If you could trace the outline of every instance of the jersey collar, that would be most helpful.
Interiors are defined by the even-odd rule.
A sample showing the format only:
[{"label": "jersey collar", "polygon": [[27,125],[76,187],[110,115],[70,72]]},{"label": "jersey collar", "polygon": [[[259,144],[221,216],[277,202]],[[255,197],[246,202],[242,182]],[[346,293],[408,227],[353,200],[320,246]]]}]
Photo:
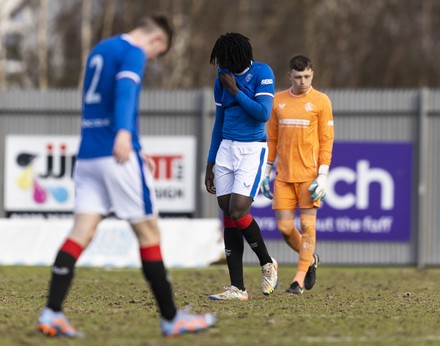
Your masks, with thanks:
[{"label": "jersey collar", "polygon": [[246,68],[246,69],[239,73],[234,74],[240,76],[243,75],[248,72],[251,67],[252,67],[253,61],[251,61],[251,66]]},{"label": "jersey collar", "polygon": [[299,98],[305,96],[310,93],[313,89],[313,88],[314,87],[310,86],[309,90],[303,94],[299,95],[292,94],[294,93],[292,92],[291,88],[289,88],[289,92],[290,96],[297,98]]},{"label": "jersey collar", "polygon": [[121,36],[121,40],[122,39],[128,42],[132,45],[135,45],[135,43],[132,37],[131,37],[127,34],[121,34],[120,38]]}]

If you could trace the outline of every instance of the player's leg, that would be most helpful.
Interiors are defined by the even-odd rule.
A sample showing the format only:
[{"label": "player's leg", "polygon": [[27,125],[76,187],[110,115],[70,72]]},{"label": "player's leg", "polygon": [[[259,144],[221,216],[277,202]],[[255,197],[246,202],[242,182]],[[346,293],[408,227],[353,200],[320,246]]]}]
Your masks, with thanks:
[{"label": "player's leg", "polygon": [[257,256],[262,267],[262,288],[263,294],[268,295],[274,292],[278,284],[278,275],[277,277],[278,264],[275,259],[270,256],[263,238],[260,228],[258,224],[249,212],[250,207],[253,200],[246,196],[233,193],[231,196],[230,205],[230,213],[232,218],[248,244]]},{"label": "player's leg", "polygon": [[260,230],[259,226],[250,213],[250,208],[258,191],[263,175],[263,170],[267,157],[267,144],[262,142],[241,143],[235,142],[231,149],[231,154],[233,162],[234,172],[234,178],[229,205],[229,214],[258,258],[261,266],[273,262],[268,252]]},{"label": "player's leg", "polygon": [[206,329],[215,324],[216,319],[213,314],[190,315],[187,311],[177,311],[174,302],[171,285],[167,277],[166,269],[163,262],[160,244],[160,233],[157,220],[158,214],[157,205],[153,185],[153,177],[147,166],[143,161],[139,153],[132,153],[129,161],[121,165],[111,162],[107,163],[112,166],[106,175],[106,184],[114,211],[119,218],[128,220],[138,240],[143,274],[153,293],[160,311],[162,333],[166,336],[173,336],[188,332],[194,332]]},{"label": "player's leg", "polygon": [[242,233],[246,241],[257,256],[262,267],[263,278],[262,287],[263,293],[267,295],[273,293],[278,284],[277,271],[278,264],[269,254],[261,233],[260,227],[249,212],[254,199],[259,190],[259,186],[262,180],[264,166],[267,159],[267,144],[262,142],[253,142],[251,143],[236,143],[233,147],[234,169],[234,181],[229,206],[229,213]]},{"label": "player's leg", "polygon": [[[304,287],[307,291],[314,287],[316,280],[316,270],[320,263],[320,259],[319,254],[315,253],[316,243],[316,224],[317,208],[313,208],[311,209],[300,209],[300,217],[301,227],[303,235],[303,239],[306,237],[306,240],[302,242],[303,254],[300,253],[300,261],[301,259],[301,254],[303,257],[304,264],[301,263],[303,269],[305,269],[305,264],[309,263],[304,280]],[[310,244],[310,248],[306,249],[308,247],[307,244]],[[299,271],[299,265],[298,268]]]},{"label": "player's leg", "polygon": [[258,257],[261,266],[273,262],[268,252],[258,224],[249,212],[253,200],[249,197],[234,193],[231,195],[230,202],[229,211],[232,219],[235,223],[252,249]]},{"label": "player's leg", "polygon": [[278,229],[283,237],[288,246],[296,252],[299,253],[302,237],[301,233],[295,228],[294,223],[294,210],[276,210],[276,217],[277,225]]},{"label": "player's leg", "polygon": [[231,195],[218,196],[218,203],[223,212],[224,218],[224,238],[226,258],[230,277],[231,285],[236,287],[242,291],[246,291],[244,284],[243,271],[243,261],[244,245],[243,236],[236,223],[230,215],[229,212],[229,202]]},{"label": "player's leg", "polygon": [[234,179],[232,142],[228,140],[223,140],[220,146],[216,157],[215,172],[215,181],[217,201],[219,206],[223,213],[224,233],[224,239],[226,259],[230,278],[231,285],[225,287],[225,291],[217,294],[210,295],[208,299],[215,300],[248,300],[248,295],[244,285],[243,268],[243,255],[244,249],[243,240],[243,236],[229,212],[229,205]]},{"label": "player's leg", "polygon": [[[316,237],[316,223],[317,207],[319,207],[319,202],[313,202],[310,197],[310,193],[307,188],[307,183],[302,183],[297,185],[297,191],[300,209],[300,221],[302,236],[301,244],[299,254],[298,266],[296,274],[290,287],[287,291],[290,293],[298,294],[302,294],[306,281],[309,290],[312,286],[313,288],[315,277],[311,283],[310,271],[310,267],[313,267],[314,258],[320,258],[316,255],[314,256]],[[308,273],[309,273],[309,279],[305,280]]]},{"label": "player's leg", "polygon": [[[301,244],[299,253],[298,268],[295,276],[292,283],[298,283],[300,289],[296,291],[301,291],[304,287],[304,281],[311,262],[313,260],[313,256],[315,248],[316,230],[315,232],[316,209],[300,209],[300,222],[301,226],[302,236]],[[292,293],[298,293],[296,292],[289,292]]]},{"label": "player's leg", "polygon": [[[231,285],[226,287],[224,292],[208,296],[210,300],[248,300],[248,294],[244,285],[243,264],[244,243],[241,231],[237,227],[235,222],[229,214],[229,206],[230,194],[218,196],[217,199],[219,206],[223,213],[224,233],[224,239],[226,259],[230,278]],[[220,185],[224,186],[221,181]]]},{"label": "player's leg", "polygon": [[49,293],[47,305],[43,310],[38,321],[38,329],[49,336],[80,336],[81,334],[72,327],[65,317],[62,311],[62,305],[66,297],[74,276],[74,268],[78,258],[91,241],[96,231],[98,223],[102,220],[102,216],[107,214],[109,207],[109,203],[108,196],[105,192],[101,174],[102,169],[101,164],[101,160],[78,160],[76,163],[74,176],[75,184],[75,202],[74,213],[75,211],[74,224],[71,233],[61,247],[57,255],[53,266],[51,279],[49,287]]},{"label": "player's leg", "polygon": [[160,234],[157,220],[157,216],[137,222],[130,223],[135,233],[139,242],[142,271],[145,278],[151,287],[160,311],[161,317],[170,320],[174,318],[176,314],[176,309],[173,301],[171,284],[168,279],[162,256],[160,245]]},{"label": "player's leg", "polygon": [[75,337],[82,336],[81,332],[75,330],[64,315],[62,311],[62,305],[66,297],[74,276],[74,268],[77,261],[83,250],[87,247],[94,235],[98,224],[102,218],[100,215],[86,214],[79,214],[75,216],[73,229],[69,236],[59,250],[52,268],[52,274],[49,289],[49,294],[46,308],[42,312],[39,318],[38,325],[38,330],[49,336],[66,336]]},{"label": "player's leg", "polygon": [[276,214],[277,226],[285,241],[293,250],[299,253],[302,237],[300,232],[295,228],[294,223],[295,212],[298,202],[293,183],[287,183],[279,180],[275,180],[274,185],[274,196],[272,208],[275,210]]},{"label": "player's leg", "polygon": [[215,324],[216,319],[213,314],[208,313],[197,315],[189,314],[186,310],[177,311],[174,302],[171,285],[163,261],[160,244],[160,233],[156,216],[147,218],[147,219],[131,222],[131,226],[137,237],[140,247],[140,254],[143,274],[153,293],[161,315],[161,325],[163,336],[173,336],[188,332],[194,332],[206,329]]}]

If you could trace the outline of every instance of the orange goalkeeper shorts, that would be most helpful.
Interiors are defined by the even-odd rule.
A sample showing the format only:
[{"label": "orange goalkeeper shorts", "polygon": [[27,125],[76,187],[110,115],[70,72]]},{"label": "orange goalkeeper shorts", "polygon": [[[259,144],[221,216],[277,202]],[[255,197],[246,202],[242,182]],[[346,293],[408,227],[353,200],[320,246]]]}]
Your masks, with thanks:
[{"label": "orange goalkeeper shorts", "polygon": [[298,205],[300,209],[301,208],[319,208],[321,203],[318,201],[313,201],[311,198],[311,194],[308,190],[312,182],[312,181],[297,183],[292,183],[281,181],[275,179],[274,184],[274,197],[273,202],[272,209],[279,210],[294,210]]}]

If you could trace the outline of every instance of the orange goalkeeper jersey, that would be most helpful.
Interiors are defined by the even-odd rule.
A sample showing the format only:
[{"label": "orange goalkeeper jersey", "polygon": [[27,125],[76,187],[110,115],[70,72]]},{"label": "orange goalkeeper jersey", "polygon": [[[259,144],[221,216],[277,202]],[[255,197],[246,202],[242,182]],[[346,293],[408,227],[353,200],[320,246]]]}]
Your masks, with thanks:
[{"label": "orange goalkeeper jersey", "polygon": [[312,88],[305,95],[294,95],[290,89],[276,93],[274,99],[271,116],[267,124],[269,154],[268,161],[273,162],[277,157],[276,179],[287,182],[303,182],[315,180],[320,165],[330,165],[334,138],[334,129],[331,102],[327,95]]}]

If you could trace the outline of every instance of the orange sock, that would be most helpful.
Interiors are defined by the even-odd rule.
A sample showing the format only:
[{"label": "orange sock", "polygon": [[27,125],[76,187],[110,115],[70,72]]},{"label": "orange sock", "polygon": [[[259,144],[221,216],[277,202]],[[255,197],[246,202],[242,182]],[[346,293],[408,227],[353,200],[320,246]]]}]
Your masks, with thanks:
[{"label": "orange sock", "polygon": [[298,270],[302,272],[307,272],[309,267],[313,260],[313,254],[315,249],[316,233],[316,215],[302,214],[304,215],[300,215],[300,219],[302,234],[302,238],[301,245],[299,253]]},{"label": "orange sock", "polygon": [[278,228],[281,234],[283,235],[284,239],[289,246],[295,251],[299,254],[302,238],[301,234],[294,226],[294,220],[278,220],[277,223]]}]

